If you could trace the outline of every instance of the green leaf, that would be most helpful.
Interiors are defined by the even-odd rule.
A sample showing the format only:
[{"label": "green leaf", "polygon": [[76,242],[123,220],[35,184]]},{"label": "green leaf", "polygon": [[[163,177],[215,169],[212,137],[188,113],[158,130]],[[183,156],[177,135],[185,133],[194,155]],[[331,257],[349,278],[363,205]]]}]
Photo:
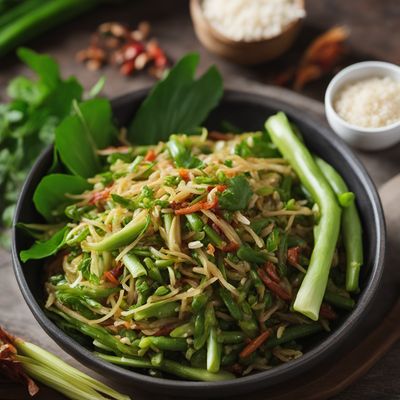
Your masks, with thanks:
[{"label": "green leaf", "polygon": [[167,141],[170,134],[184,132],[200,125],[206,118],[209,113],[218,103],[223,93],[223,82],[218,70],[213,66],[201,77],[196,81],[194,77],[199,60],[199,54],[193,53],[185,56],[171,69],[167,76],[154,87],[137,112],[129,128],[128,135],[131,142],[138,144],[154,144],[161,140]]},{"label": "green leaf", "polygon": [[251,157],[266,158],[270,158],[279,157],[279,153],[276,147],[270,140],[265,133],[254,133],[251,138],[250,144],[247,139],[243,139],[240,143],[235,146],[235,154],[236,154],[244,158]]},{"label": "green leaf", "polygon": [[246,178],[242,175],[238,175],[229,180],[228,181],[228,188],[220,195],[219,200],[219,204],[221,208],[231,211],[241,210],[247,208],[248,203],[253,193],[249,184]]},{"label": "green leaf", "polygon": [[62,161],[65,165],[73,174],[86,178],[94,176],[100,169],[99,159],[97,153],[97,149],[106,147],[111,144],[115,136],[115,128],[112,122],[112,118],[111,107],[109,101],[105,99],[92,99],[75,106],[76,114],[66,117],[56,129],[56,146]]},{"label": "green leaf", "polygon": [[57,63],[53,58],[48,55],[43,55],[36,52],[30,49],[21,47],[17,51],[18,57],[34,71],[36,72],[42,82],[48,86],[52,88],[56,86],[60,80],[60,74],[59,67]]},{"label": "green leaf", "polygon": [[31,259],[40,259],[48,257],[54,254],[61,248],[64,246],[66,238],[69,228],[65,226],[54,234],[51,238],[45,241],[36,241],[30,249],[21,251],[19,256],[24,263]]},{"label": "green leaf", "polygon": [[45,85],[41,83],[35,82],[23,76],[20,76],[13,79],[9,84],[7,88],[7,95],[12,99],[17,99],[22,100],[29,104],[36,105],[41,103],[43,99],[48,93],[48,89]]},{"label": "green leaf", "polygon": [[94,99],[88,100],[80,104],[80,109],[90,133],[98,149],[102,149],[110,145],[115,137],[116,129],[112,122],[112,109],[109,100],[102,98],[98,98]]},{"label": "green leaf", "polygon": [[83,87],[74,77],[70,77],[70,78],[64,81],[60,82],[57,86],[48,96],[43,103],[42,107],[46,109],[51,116],[56,116],[60,118],[64,118],[71,113],[72,105],[73,100],[81,100],[83,92]]},{"label": "green leaf", "polygon": [[44,177],[40,182],[35,191],[33,199],[35,206],[39,213],[45,217],[49,221],[53,221],[63,214],[65,207],[73,201],[65,196],[65,194],[79,194],[91,188],[91,185],[83,178],[76,176],[61,174],[52,174]]}]

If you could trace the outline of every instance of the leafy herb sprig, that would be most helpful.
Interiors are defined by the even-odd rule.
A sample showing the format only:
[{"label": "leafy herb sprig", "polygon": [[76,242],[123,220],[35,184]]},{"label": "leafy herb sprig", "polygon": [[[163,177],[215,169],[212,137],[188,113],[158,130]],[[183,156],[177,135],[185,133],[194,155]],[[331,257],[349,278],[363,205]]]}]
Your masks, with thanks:
[{"label": "leafy herb sprig", "polygon": [[[19,48],[18,53],[19,58],[38,76],[34,79],[29,79],[24,76],[20,76],[11,81],[7,88],[7,92],[11,102],[0,104],[0,244],[8,247],[9,236],[5,229],[11,226],[16,202],[21,186],[34,162],[42,150],[54,141],[54,134],[56,126],[71,112],[73,101],[81,101],[83,93],[83,86],[73,77],[62,79],[57,62],[51,57],[47,55],[42,55],[25,48]],[[96,85],[96,90],[91,92],[92,97],[97,95],[103,85]]]},{"label": "leafy herb sprig", "polygon": [[[78,103],[79,99],[70,99],[71,105],[69,112],[55,130],[55,155],[70,174],[50,174],[44,177],[37,187],[34,196],[35,208],[49,222],[62,222],[66,223],[67,219],[63,211],[70,201],[64,193],[77,194],[91,187],[86,179],[102,172],[102,164],[97,150],[105,148],[116,142],[116,128],[113,123],[111,104],[107,99],[93,99]],[[156,84],[137,112],[130,126],[129,138],[133,144],[142,144],[155,143],[169,137],[170,132],[184,132],[189,133],[199,126],[219,101],[223,92],[223,84],[221,76],[215,67],[211,67],[198,81],[194,77],[199,60],[198,54],[193,53],[185,56],[173,67],[165,78]],[[45,236],[42,241],[37,241],[32,247],[21,254],[23,260],[43,258],[55,253],[65,242],[65,232],[62,227],[55,235],[56,239]],[[183,165],[196,164],[199,160],[189,155],[183,145],[171,146]],[[123,200],[114,198],[114,202]]]}]

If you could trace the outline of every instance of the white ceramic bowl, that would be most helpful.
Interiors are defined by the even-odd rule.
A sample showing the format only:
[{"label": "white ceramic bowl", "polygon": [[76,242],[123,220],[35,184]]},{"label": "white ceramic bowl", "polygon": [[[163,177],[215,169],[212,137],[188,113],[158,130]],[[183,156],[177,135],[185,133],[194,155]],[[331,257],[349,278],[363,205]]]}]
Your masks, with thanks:
[{"label": "white ceramic bowl", "polygon": [[376,128],[366,128],[353,125],[347,122],[338,115],[333,106],[333,101],[338,90],[348,83],[376,76],[388,76],[395,80],[400,82],[400,67],[390,63],[375,61],[368,61],[354,64],[344,69],[334,77],[328,86],[325,96],[325,106],[326,116],[332,129],[349,144],[355,147],[366,150],[380,150],[391,146],[400,141],[400,121],[384,127]]}]

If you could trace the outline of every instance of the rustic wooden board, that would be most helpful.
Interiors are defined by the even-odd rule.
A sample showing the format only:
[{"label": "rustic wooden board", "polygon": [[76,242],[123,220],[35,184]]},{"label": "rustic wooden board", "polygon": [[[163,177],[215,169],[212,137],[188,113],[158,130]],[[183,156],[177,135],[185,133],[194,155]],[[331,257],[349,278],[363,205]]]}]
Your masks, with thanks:
[{"label": "rustic wooden board", "polygon": [[[399,313],[399,305],[384,319],[384,313],[393,308],[396,291],[400,286],[399,260],[396,249],[400,247],[400,236],[395,234],[400,231],[400,210],[397,206],[397,199],[400,194],[400,178],[396,178],[382,187],[381,194],[388,223],[389,243],[387,270],[385,275],[388,291],[382,294],[374,313],[382,313],[381,322],[375,331],[366,333],[366,339],[361,343],[354,344],[345,357],[340,358],[332,365],[321,365],[296,380],[279,387],[268,390],[268,400],[287,400],[295,398],[302,398],[320,400],[328,398],[344,390],[353,382],[368,371],[388,350],[396,341],[400,327],[397,317]],[[84,370],[84,366],[80,365],[56,345],[42,330],[32,316],[19,291],[11,267],[11,261],[8,253],[0,250],[0,323],[16,334],[43,346],[72,364]],[[231,87],[253,92],[267,94],[302,109],[314,118],[319,118],[322,124],[326,123],[323,117],[323,108],[320,103],[282,89],[255,84],[249,81],[238,81]],[[392,176],[394,168],[384,167],[376,168],[377,161],[387,158],[387,152],[378,157],[371,153],[360,154],[367,168],[372,174],[376,183],[380,186]],[[21,387],[0,380],[0,399],[24,399],[24,391]],[[63,398],[46,389],[36,398],[46,400]],[[139,400],[152,398],[139,390],[134,390],[134,398]],[[251,395],[255,399],[265,399],[265,393]],[[395,384],[392,393],[400,393],[400,388]],[[104,381],[104,377],[100,377],[91,371],[85,371]],[[396,354],[400,354],[398,345],[395,350]],[[394,359],[394,365],[398,365]]]}]

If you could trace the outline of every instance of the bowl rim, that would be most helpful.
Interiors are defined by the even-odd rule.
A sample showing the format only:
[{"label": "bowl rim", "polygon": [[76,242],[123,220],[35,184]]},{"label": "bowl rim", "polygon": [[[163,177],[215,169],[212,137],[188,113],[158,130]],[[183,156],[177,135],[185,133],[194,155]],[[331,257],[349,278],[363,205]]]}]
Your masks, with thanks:
[{"label": "bowl rim", "polygon": [[[371,60],[369,61],[364,61],[352,64],[338,72],[329,83],[325,93],[325,104],[326,112],[335,118],[335,121],[350,130],[361,138],[364,137],[375,137],[375,133],[390,133],[400,127],[400,120],[397,121],[389,125],[377,128],[370,128],[358,126],[350,123],[345,120],[338,114],[333,105],[333,99],[337,92],[343,85],[343,81],[346,80],[347,76],[355,71],[365,71],[371,68],[380,69],[383,74],[387,76],[387,72],[390,71],[397,75],[400,83],[400,66],[389,62]],[[377,72],[371,72],[371,77],[377,74]],[[352,81],[357,81],[356,76]],[[400,131],[399,133],[399,139],[400,137]]]},{"label": "bowl rim", "polygon": [[[300,23],[304,20],[306,16],[298,18],[290,22],[283,27],[282,31],[272,36],[265,38],[254,40],[249,41],[241,40],[235,40],[225,35],[220,31],[213,26],[204,14],[201,4],[203,0],[190,0],[190,8],[192,20],[199,19],[203,25],[207,28],[213,37],[227,46],[256,46],[265,44],[276,40],[283,36],[296,27]],[[306,11],[305,0],[295,0],[304,11]]]},{"label": "bowl rim", "polygon": [[[21,262],[17,252],[16,224],[22,208],[22,203],[38,171],[42,171],[53,151],[52,145],[43,152],[32,168],[21,190],[15,213],[12,231],[12,257],[14,273],[20,289],[27,304],[37,321],[47,334],[63,349],[84,365],[99,372],[106,373],[108,377],[117,381],[122,378],[134,385],[149,385],[142,388],[152,391],[163,391],[167,393],[175,393],[179,390],[180,395],[197,396],[208,395],[214,397],[221,393],[228,394],[242,393],[246,390],[253,391],[258,387],[277,384],[300,373],[306,364],[308,369],[318,363],[321,353],[328,355],[337,349],[364,316],[371,305],[381,282],[384,268],[384,262],[386,239],[386,232],[385,221],[382,206],[374,183],[363,165],[344,142],[327,128],[322,126],[308,113],[302,113],[304,124],[323,135],[337,151],[342,153],[349,167],[358,171],[358,178],[363,186],[368,189],[368,197],[373,213],[368,217],[373,218],[376,229],[376,253],[372,261],[370,276],[354,310],[346,316],[345,320],[319,344],[307,352],[300,358],[265,371],[227,381],[213,382],[186,381],[153,377],[103,361],[95,356],[87,349],[74,340],[54,324],[45,314],[43,310],[34,297],[25,278]],[[290,116],[296,116],[298,109],[286,103],[270,97],[243,91],[225,89],[220,105],[225,101],[243,101],[252,105],[266,105],[272,108],[282,110]],[[142,100],[150,88],[146,88],[112,99],[113,110],[126,101]]]}]

